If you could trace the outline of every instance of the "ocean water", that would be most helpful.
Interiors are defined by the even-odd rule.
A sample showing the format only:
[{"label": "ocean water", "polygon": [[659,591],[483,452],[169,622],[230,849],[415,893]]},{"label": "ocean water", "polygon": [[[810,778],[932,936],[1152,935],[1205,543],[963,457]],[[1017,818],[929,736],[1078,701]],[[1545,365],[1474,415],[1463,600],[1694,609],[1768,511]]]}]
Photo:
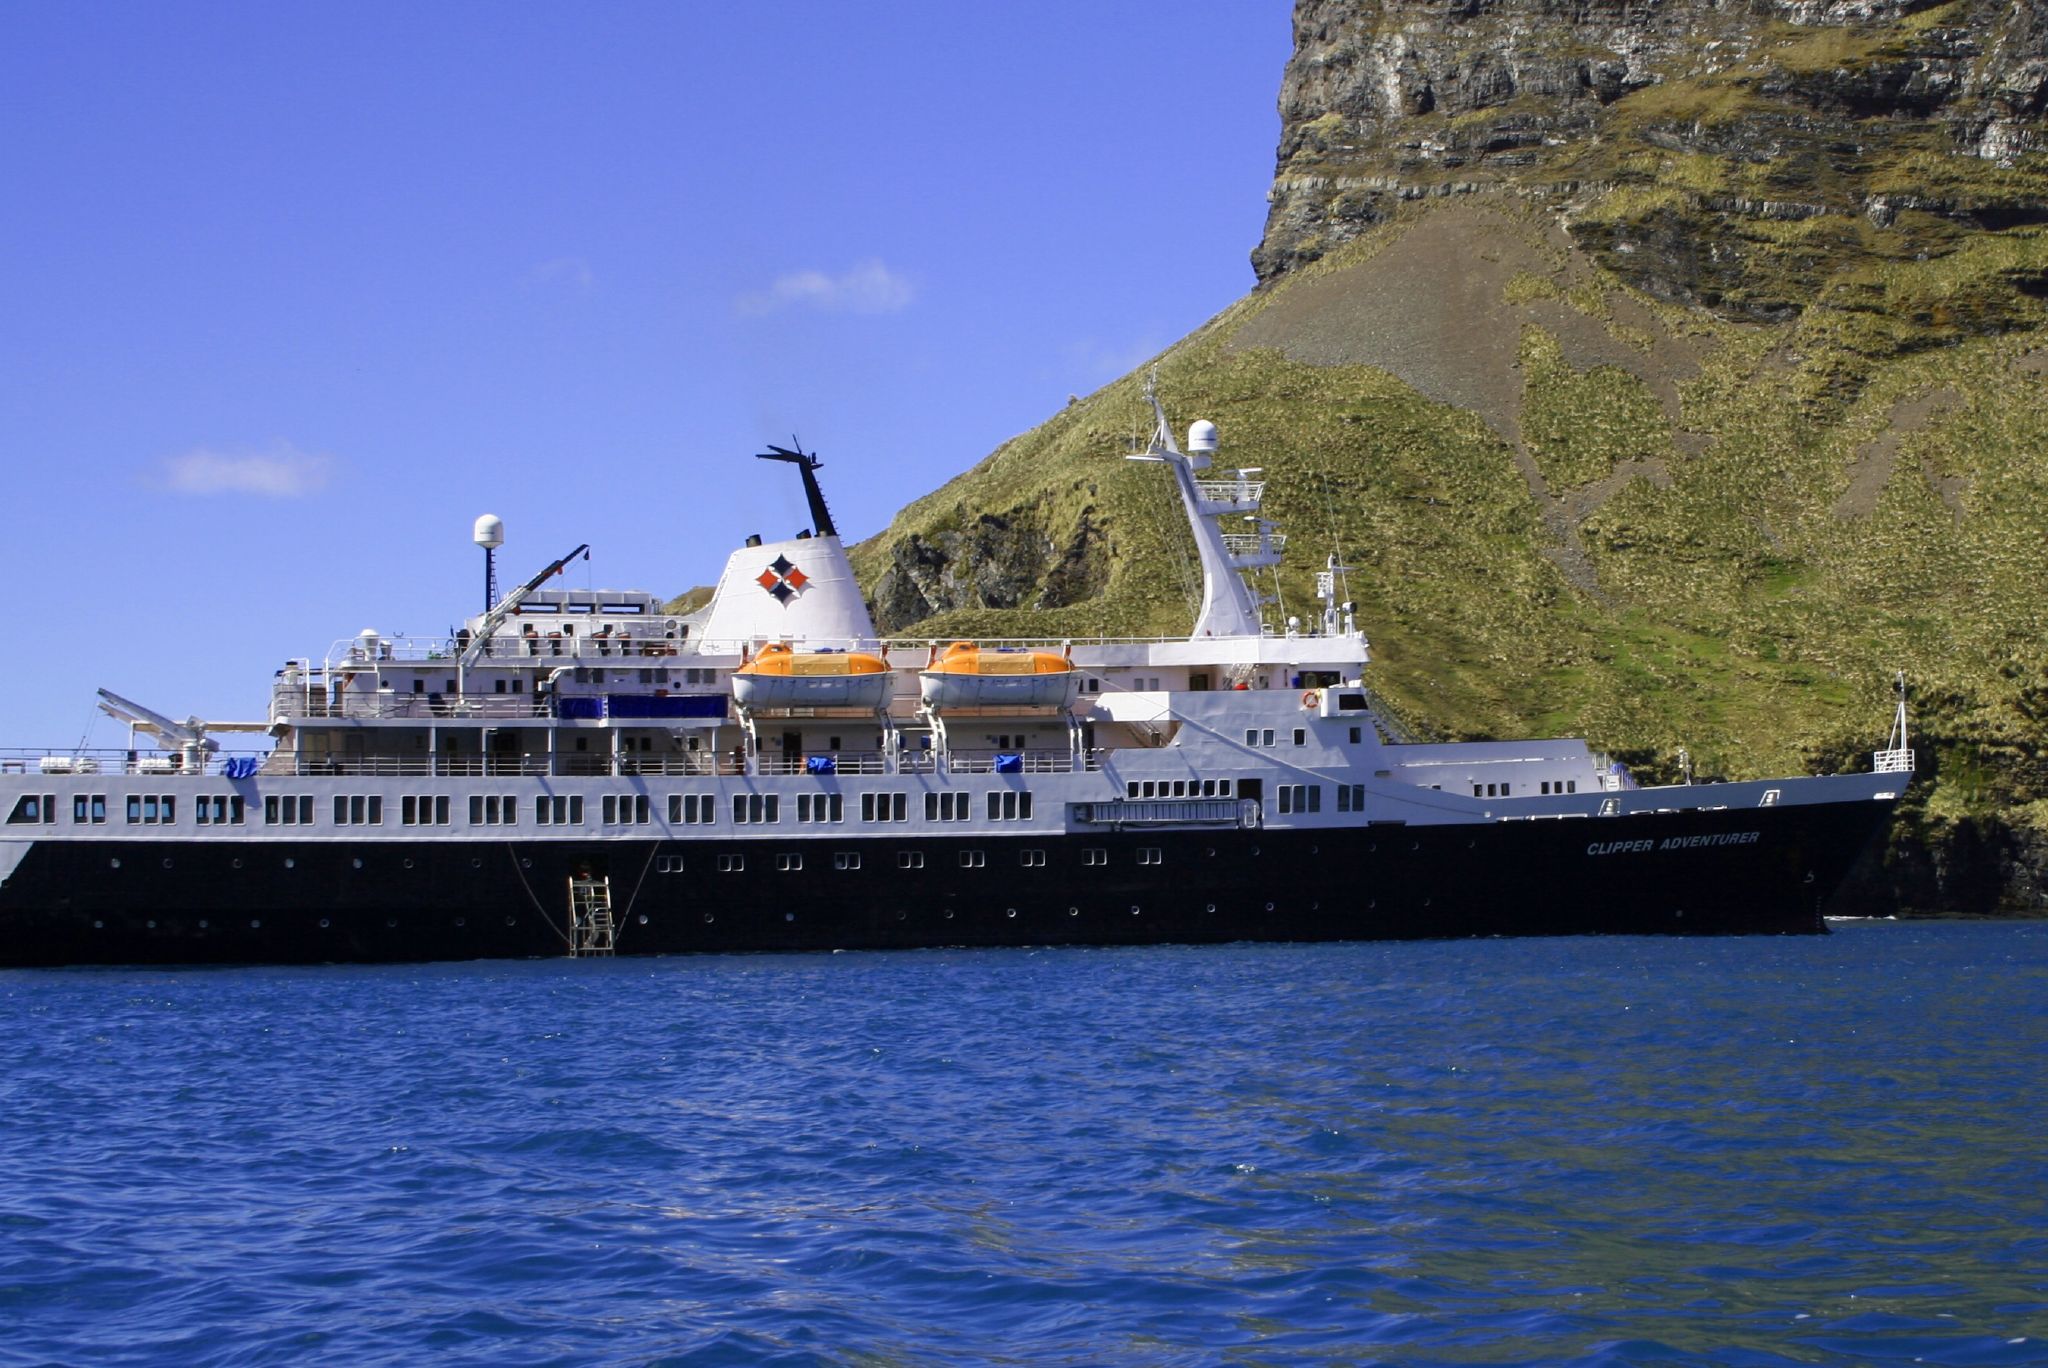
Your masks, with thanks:
[{"label": "ocean water", "polygon": [[1355,945],[886,953],[271,970],[49,971],[0,973],[0,1364],[773,1363],[2048,1364],[2048,924],[1856,923],[1827,938],[1679,940],[1616,938]]}]

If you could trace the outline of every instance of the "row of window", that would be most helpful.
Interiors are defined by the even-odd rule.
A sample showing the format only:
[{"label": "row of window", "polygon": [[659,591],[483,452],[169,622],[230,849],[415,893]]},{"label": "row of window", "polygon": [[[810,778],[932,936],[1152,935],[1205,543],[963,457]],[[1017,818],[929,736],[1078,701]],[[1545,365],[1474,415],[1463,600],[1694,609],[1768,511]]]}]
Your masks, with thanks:
[{"label": "row of window", "polygon": [[[746,869],[746,854],[726,853],[712,856],[712,868],[721,873],[742,872]],[[802,852],[780,852],[773,855],[774,867],[779,873],[805,869],[806,854]],[[688,868],[685,855],[658,855],[655,866],[656,873],[681,874]],[[913,870],[926,868],[926,851],[897,851],[894,858],[898,869]],[[863,852],[833,852],[832,867],[839,871],[860,870],[863,866]],[[987,852],[977,849],[965,849],[955,852],[960,868],[987,868]],[[1155,866],[1164,864],[1163,848],[1141,846],[1134,854],[1139,865]],[[1046,852],[1040,848],[1018,851],[1019,867],[1042,868],[1046,866]],[[1109,865],[1109,852],[1102,848],[1084,848],[1083,865],[1099,867]]]},{"label": "row of window", "polygon": [[1232,797],[1235,791],[1235,781],[1228,779],[1127,781],[1125,797],[1135,799]]},{"label": "row of window", "polygon": [[1317,813],[1321,810],[1322,789],[1320,785],[1298,784],[1276,785],[1276,792],[1279,814]]},{"label": "row of window", "polygon": [[[1511,784],[1507,782],[1482,784],[1476,782],[1472,786],[1473,797],[1511,797]],[[1576,793],[1576,780],[1565,781],[1541,781],[1539,792],[1543,795]]]}]

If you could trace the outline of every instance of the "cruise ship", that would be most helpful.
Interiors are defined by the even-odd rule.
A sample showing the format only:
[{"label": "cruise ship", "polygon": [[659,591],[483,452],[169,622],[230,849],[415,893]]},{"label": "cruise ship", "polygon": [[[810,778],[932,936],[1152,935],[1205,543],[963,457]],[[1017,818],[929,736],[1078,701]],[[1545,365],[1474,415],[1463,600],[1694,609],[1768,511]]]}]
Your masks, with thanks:
[{"label": "cruise ship", "polygon": [[500,596],[494,576],[504,528],[488,515],[475,525],[487,561],[485,609],[447,640],[360,634],[277,672],[259,722],[182,721],[103,689],[100,706],[131,729],[122,751],[12,751],[0,763],[0,965],[408,961],[863,948],[1364,939],[1579,933],[1812,933],[1853,859],[1883,828],[1913,768],[1903,705],[1869,772],[1645,788],[1581,740],[1426,742],[1410,736],[1370,689],[1368,646],[1334,558],[1318,573],[1318,615],[1271,622],[1256,577],[1278,564],[1286,539],[1262,518],[1260,470],[1220,468],[1216,427],[1197,421],[1182,445],[1153,394],[1154,435],[1128,458],[1160,465],[1160,498],[1179,497],[1200,565],[1201,601],[1185,638],[908,642],[876,631],[819,486],[814,455],[770,448],[802,481],[813,527],[732,551],[707,606],[675,615],[652,593],[550,587],[581,547]]}]

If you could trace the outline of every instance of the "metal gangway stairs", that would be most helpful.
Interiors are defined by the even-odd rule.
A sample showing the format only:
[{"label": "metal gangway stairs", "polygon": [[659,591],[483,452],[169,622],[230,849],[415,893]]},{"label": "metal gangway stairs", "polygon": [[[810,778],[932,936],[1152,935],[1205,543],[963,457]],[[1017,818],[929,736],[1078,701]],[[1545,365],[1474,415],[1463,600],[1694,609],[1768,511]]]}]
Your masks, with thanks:
[{"label": "metal gangway stairs", "polygon": [[572,876],[569,881],[570,913],[570,957],[614,956],[616,929],[608,874],[596,876]]}]

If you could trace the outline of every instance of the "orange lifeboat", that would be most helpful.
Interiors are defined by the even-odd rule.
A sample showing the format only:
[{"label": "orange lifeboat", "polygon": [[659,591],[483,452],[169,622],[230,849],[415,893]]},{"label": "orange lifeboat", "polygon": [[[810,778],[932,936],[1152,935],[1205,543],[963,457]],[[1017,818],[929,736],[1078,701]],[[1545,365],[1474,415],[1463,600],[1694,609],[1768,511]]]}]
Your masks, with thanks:
[{"label": "orange lifeboat", "polygon": [[1059,653],[1018,648],[991,648],[964,641],[951,643],[927,669],[919,673],[922,702],[929,708],[968,707],[1063,707],[1074,701],[1080,681],[1069,658]]},{"label": "orange lifeboat", "polygon": [[885,660],[872,654],[844,651],[798,652],[784,642],[765,645],[753,659],[733,672],[732,683],[736,703],[749,709],[829,706],[878,709],[887,703],[893,680]]}]

